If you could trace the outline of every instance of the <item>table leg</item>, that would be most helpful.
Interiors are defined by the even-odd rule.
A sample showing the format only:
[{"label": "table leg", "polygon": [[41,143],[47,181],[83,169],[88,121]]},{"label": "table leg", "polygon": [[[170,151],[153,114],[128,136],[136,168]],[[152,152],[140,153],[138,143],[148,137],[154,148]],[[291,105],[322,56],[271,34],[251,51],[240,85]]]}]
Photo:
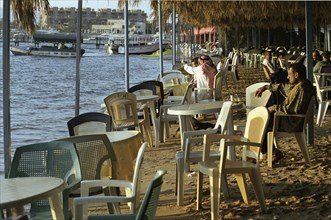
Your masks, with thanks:
[{"label": "table leg", "polygon": [[190,118],[192,118],[192,116],[188,115],[190,116],[184,115],[180,115],[178,116],[179,118],[179,122],[181,138],[181,149],[183,152],[183,132],[185,131],[189,131],[193,129],[193,128],[190,122]]},{"label": "table leg", "polygon": [[55,193],[49,197],[49,201],[51,208],[51,209],[53,220],[64,220],[64,215],[61,203],[60,193]]}]

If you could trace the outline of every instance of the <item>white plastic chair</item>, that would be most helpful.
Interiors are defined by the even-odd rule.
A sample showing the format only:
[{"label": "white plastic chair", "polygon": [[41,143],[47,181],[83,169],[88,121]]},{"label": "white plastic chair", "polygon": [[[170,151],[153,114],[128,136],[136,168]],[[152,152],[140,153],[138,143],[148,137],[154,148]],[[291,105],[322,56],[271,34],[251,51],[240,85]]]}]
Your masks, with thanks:
[{"label": "white plastic chair", "polygon": [[271,95],[271,91],[267,90],[263,92],[261,97],[256,97],[255,94],[258,88],[262,87],[263,86],[271,84],[267,82],[260,82],[251,85],[246,88],[246,95],[245,93],[246,101],[246,105],[245,103],[246,110],[246,114],[247,114],[254,108],[260,106],[266,106],[267,103]]},{"label": "white plastic chair", "polygon": [[159,137],[160,141],[165,142],[166,137],[169,137],[169,122],[172,121],[178,121],[178,116],[168,114],[167,111],[170,107],[172,107],[185,104],[191,104],[192,102],[192,96],[193,82],[192,80],[188,86],[187,85],[186,91],[180,103],[170,104],[169,103],[161,106],[160,111],[160,115],[158,119],[159,120],[159,130],[160,128]]},{"label": "white plastic chair", "polygon": [[[310,158],[308,149],[307,144],[306,134],[306,130],[309,118],[312,113],[313,109],[313,95],[312,97],[306,113],[307,114],[286,114],[282,112],[275,112],[274,116],[273,129],[272,131],[268,132],[267,139],[268,137],[268,148],[267,152],[268,156],[268,167],[272,167],[273,144],[275,144],[276,148],[278,148],[277,141],[278,137],[292,137],[294,136],[304,157],[307,164],[310,164]],[[290,117],[297,118],[297,120],[303,119],[304,120],[301,128],[302,129],[295,132],[291,132],[279,131],[279,121],[283,117]]]},{"label": "white plastic chair", "polygon": [[[246,88],[246,100],[245,105],[246,111],[246,115],[254,108],[260,106],[266,106],[269,99],[271,95],[271,91],[267,90],[263,92],[261,97],[256,97],[255,94],[258,88],[262,87],[263,86],[271,84],[267,82],[260,82],[251,85]],[[244,132],[245,124],[234,124],[234,130]]]},{"label": "white plastic chair", "polygon": [[238,53],[235,53],[233,56],[233,58],[231,64],[230,64],[227,66],[231,68],[229,71],[227,68],[226,73],[226,74],[230,73],[232,76],[234,82],[236,82],[238,80],[236,74],[236,70],[237,72],[239,58]]},{"label": "white plastic chair", "polygon": [[[201,130],[196,130],[183,132],[183,145],[182,147],[183,151],[176,151],[176,166],[177,170],[176,177],[177,205],[183,205],[184,189],[184,171],[189,171],[189,164],[192,163],[202,161],[202,151],[192,151],[190,145],[194,143],[203,142],[203,135],[208,134],[212,134],[219,133],[223,134],[227,131],[229,118],[230,118],[232,103],[231,101],[227,101],[223,103],[223,104],[221,109],[216,123],[213,129]],[[220,153],[219,151],[211,152],[211,157],[216,160],[219,159]]]},{"label": "white plastic chair", "polygon": [[[217,220],[219,214],[220,192],[220,187],[221,185],[223,190],[226,184],[226,180],[225,175],[230,174],[235,174],[238,185],[242,196],[245,203],[248,204],[247,187],[245,174],[248,174],[261,208],[264,213],[266,210],[266,206],[264,194],[262,186],[262,179],[260,175],[259,164],[259,156],[266,130],[269,118],[268,110],[264,107],[257,107],[248,114],[244,137],[237,136],[219,135],[220,134],[205,135],[204,144],[203,162],[199,162],[199,169],[197,181],[197,210],[201,209],[203,175],[208,175],[210,180],[211,219]],[[221,156],[219,161],[210,161],[209,159],[210,143],[218,139],[221,140],[220,147]],[[228,146],[243,146],[241,159],[235,160],[226,160],[227,150]],[[256,163],[249,162],[247,158],[255,159]]]},{"label": "white plastic chair", "polygon": [[331,73],[314,73],[314,78],[316,90],[316,93],[318,101],[318,110],[316,124],[321,127],[329,105],[331,102],[330,98],[329,100],[325,93],[331,91],[331,86],[323,86],[321,83],[321,76],[323,77],[327,77],[327,76],[331,77]]},{"label": "white plastic chair", "polygon": [[[95,203],[108,203],[112,202],[121,203],[129,203],[130,209],[130,214],[136,213],[139,207],[140,203],[140,177],[141,167],[144,155],[145,149],[147,146],[146,142],[141,145],[138,153],[134,170],[134,174],[132,182],[125,180],[117,180],[113,179],[109,180],[87,180],[81,182],[81,197],[88,197],[90,189],[97,187],[110,187],[121,188],[119,187],[125,188],[126,196],[97,196],[89,197],[91,199],[82,200],[80,206],[75,206],[75,213],[74,218],[78,220],[87,218],[87,205]],[[119,208],[114,211],[118,214],[122,213]]]},{"label": "white plastic chair", "polygon": [[177,83],[179,79],[179,83],[182,83],[186,81],[186,78],[184,74],[183,74],[179,71],[180,72],[169,73],[165,75],[162,76],[160,81],[164,83],[162,84],[172,84],[172,80],[175,80]]},{"label": "white plastic chair", "polygon": [[211,90],[208,88],[194,88],[194,97],[195,103],[201,102],[216,101],[221,101],[222,99],[222,85],[224,73],[223,70],[220,69],[214,77],[214,83],[212,91],[212,95],[211,99],[202,100],[198,100],[197,98],[198,96],[198,92],[202,90]]}]

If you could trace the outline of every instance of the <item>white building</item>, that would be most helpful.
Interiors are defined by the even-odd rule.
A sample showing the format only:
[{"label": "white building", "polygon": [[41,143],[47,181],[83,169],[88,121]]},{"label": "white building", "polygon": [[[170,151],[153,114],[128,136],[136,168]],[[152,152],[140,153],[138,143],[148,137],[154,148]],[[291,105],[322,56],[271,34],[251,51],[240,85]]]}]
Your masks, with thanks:
[{"label": "white building", "polygon": [[[99,34],[124,34],[125,32],[125,25],[124,20],[118,20],[108,19],[106,25],[92,25],[92,33]],[[146,23],[140,22],[136,22],[132,23],[133,22],[129,23],[129,32],[133,34],[146,34]]]}]

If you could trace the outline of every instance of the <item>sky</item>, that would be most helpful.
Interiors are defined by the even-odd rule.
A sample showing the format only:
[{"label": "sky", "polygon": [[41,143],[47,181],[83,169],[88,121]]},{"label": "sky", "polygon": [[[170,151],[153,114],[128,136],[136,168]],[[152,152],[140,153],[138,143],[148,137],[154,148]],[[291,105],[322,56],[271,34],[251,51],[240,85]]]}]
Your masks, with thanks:
[{"label": "sky", "polygon": [[[106,8],[117,9],[117,5],[118,1],[116,0],[83,0],[83,8],[87,8],[87,7],[96,9],[101,8]],[[50,3],[52,7],[77,7],[78,5],[78,1],[76,0],[49,0]],[[150,5],[150,1],[148,0],[141,0],[140,6],[134,7],[130,5],[128,6],[129,10],[134,9],[140,9],[144,11],[149,15],[151,12]]]}]

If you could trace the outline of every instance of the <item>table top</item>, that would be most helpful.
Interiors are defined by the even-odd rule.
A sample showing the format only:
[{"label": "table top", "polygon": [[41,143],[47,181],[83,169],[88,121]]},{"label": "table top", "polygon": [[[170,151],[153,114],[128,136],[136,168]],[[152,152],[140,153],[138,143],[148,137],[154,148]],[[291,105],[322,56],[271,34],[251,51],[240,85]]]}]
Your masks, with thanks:
[{"label": "table top", "polygon": [[110,141],[110,142],[114,143],[130,139],[137,136],[141,134],[139,131],[135,131],[134,130],[130,131],[116,131],[106,132],[107,135]]},{"label": "table top", "polygon": [[[180,106],[170,107],[168,110],[168,114],[175,115],[186,115],[205,114],[214,113],[221,110],[224,101],[217,101],[213,102],[209,102],[197,103],[181,105]],[[232,107],[236,109],[242,107],[242,104],[240,103],[234,103]]]},{"label": "table top", "polygon": [[11,208],[20,206],[46,198],[47,198],[56,193],[62,192],[65,188],[67,184],[65,183],[63,179],[52,177],[17,177],[19,178],[0,179],[1,192],[0,195],[0,205],[2,209]]},{"label": "table top", "polygon": [[189,115],[202,114],[215,113],[213,112],[218,111],[222,108],[223,102],[224,101],[219,101],[215,102],[199,103],[188,104],[172,107],[171,106],[168,110],[168,114],[175,115]]},{"label": "table top", "polygon": [[155,101],[159,99],[159,96],[157,95],[137,95],[136,98],[137,102],[149,101],[153,101],[151,100]]}]

